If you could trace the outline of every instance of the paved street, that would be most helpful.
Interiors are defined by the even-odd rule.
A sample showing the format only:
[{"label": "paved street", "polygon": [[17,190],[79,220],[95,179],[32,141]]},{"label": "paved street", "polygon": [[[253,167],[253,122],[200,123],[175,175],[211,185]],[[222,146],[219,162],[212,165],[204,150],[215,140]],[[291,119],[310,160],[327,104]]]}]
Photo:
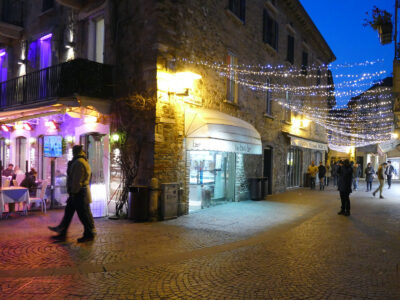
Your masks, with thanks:
[{"label": "paved street", "polygon": [[25,217],[13,216],[9,219],[0,221],[0,299],[238,299],[400,299],[400,185],[396,184],[391,190],[384,190],[385,199],[374,198],[371,193],[364,192],[365,187],[351,195],[352,213],[350,217],[336,215],[339,208],[338,193],[331,187],[323,192],[304,189],[293,190],[283,194],[270,196],[267,201],[248,201],[220,206],[174,220],[155,223],[135,223],[125,220],[96,219],[98,236],[95,242],[81,245],[75,242],[82,230],[78,220],[74,220],[67,243],[53,243],[46,225],[55,225],[62,215],[62,211],[53,211],[45,215],[38,212]]}]

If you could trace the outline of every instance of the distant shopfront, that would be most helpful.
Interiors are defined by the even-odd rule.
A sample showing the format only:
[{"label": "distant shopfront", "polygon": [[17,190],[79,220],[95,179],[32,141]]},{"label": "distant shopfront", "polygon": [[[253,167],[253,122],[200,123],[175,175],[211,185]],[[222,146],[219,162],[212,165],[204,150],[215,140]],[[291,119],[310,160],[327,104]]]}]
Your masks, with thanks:
[{"label": "distant shopfront", "polygon": [[291,135],[287,135],[290,139],[290,146],[287,155],[286,183],[287,188],[291,188],[303,186],[307,185],[307,178],[306,174],[308,166],[313,160],[317,166],[321,161],[325,166],[325,156],[328,149],[327,144],[320,142],[311,140]]},{"label": "distant shopfront", "polygon": [[246,181],[243,160],[244,155],[258,156],[262,154],[261,142],[260,135],[252,125],[242,120],[223,113],[211,110],[201,109],[197,110],[188,110],[185,115],[185,125],[187,160],[187,171],[189,174],[189,212],[191,212],[227,202],[238,201],[239,197],[237,193],[241,191],[239,186],[244,186]]}]

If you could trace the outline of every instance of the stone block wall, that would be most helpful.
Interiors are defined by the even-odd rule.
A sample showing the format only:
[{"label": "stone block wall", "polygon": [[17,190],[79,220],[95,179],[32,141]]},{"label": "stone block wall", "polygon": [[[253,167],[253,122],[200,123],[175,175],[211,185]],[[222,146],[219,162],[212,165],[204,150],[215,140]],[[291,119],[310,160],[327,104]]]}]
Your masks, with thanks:
[{"label": "stone block wall", "polygon": [[[188,63],[185,59],[196,62],[220,63],[224,64],[228,53],[233,53],[237,56],[239,64],[250,65],[281,64],[291,66],[286,60],[287,33],[293,29],[295,37],[295,66],[300,68],[302,51],[305,48],[309,54],[309,65],[328,62],[331,58],[328,50],[319,44],[319,33],[304,24],[304,17],[288,3],[298,1],[278,1],[275,15],[280,27],[280,36],[277,52],[262,41],[263,9],[271,10],[266,1],[258,0],[246,1],[246,19],[244,23],[228,9],[228,0],[178,1],[165,0],[158,2],[158,69],[170,72],[191,71],[202,76],[195,92],[202,100],[202,107],[217,110],[242,119],[253,125],[261,135],[263,145],[273,147],[273,193],[284,191],[286,186],[286,156],[290,141],[282,131],[290,131],[290,124],[283,123],[283,108],[277,103],[285,97],[284,93],[273,93],[272,116],[265,116],[265,92],[252,90],[239,85],[237,103],[226,102],[227,79],[217,70],[201,64]],[[178,104],[173,103],[157,105],[155,167],[155,176],[162,181],[178,181],[186,187],[188,179],[181,175],[187,172],[184,156],[184,136],[178,133],[184,127],[183,116],[185,107],[194,107],[182,101]],[[262,157],[240,159],[241,155],[237,155],[237,160],[239,174],[237,178],[241,178],[253,176],[252,172],[262,177]],[[307,130],[303,130],[298,134],[305,138],[326,141],[325,131],[313,123]],[[302,79],[270,79],[279,80],[279,84],[308,85],[315,84],[316,78]],[[326,99],[302,99],[306,105],[326,107]],[[243,187],[246,180],[239,179],[236,188]],[[167,125],[161,121],[164,117],[172,120]],[[258,168],[253,169],[254,161],[259,162]],[[242,169],[250,174],[242,174],[240,164],[244,164]],[[321,84],[326,84],[326,78],[322,78]],[[177,106],[181,113],[176,114]]]}]

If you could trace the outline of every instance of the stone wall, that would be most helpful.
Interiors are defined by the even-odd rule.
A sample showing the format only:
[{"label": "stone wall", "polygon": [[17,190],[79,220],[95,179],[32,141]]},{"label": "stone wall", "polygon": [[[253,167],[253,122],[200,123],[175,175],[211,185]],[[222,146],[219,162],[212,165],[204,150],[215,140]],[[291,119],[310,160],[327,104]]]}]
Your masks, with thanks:
[{"label": "stone wall", "polygon": [[[306,47],[309,54],[309,64],[327,63],[331,58],[326,54],[327,50],[315,42],[318,33],[305,26],[292,9],[288,8],[287,1],[278,4],[276,18],[280,27],[278,52],[262,42],[263,9],[269,9],[262,0],[246,1],[246,22],[244,23],[228,9],[228,1],[205,0],[201,1],[166,1],[158,1],[158,10],[160,14],[158,20],[159,29],[158,40],[158,69],[169,72],[190,71],[201,75],[202,77],[194,93],[202,99],[202,107],[217,110],[242,119],[253,125],[261,135],[263,146],[270,146],[273,150],[273,193],[282,192],[286,187],[286,157],[290,141],[283,132],[291,132],[291,125],[283,122],[283,110],[279,102],[285,97],[284,93],[273,93],[272,114],[265,117],[265,93],[238,86],[238,103],[230,103],[226,100],[227,80],[219,71],[203,65],[187,63],[183,59],[199,62],[204,61],[211,63],[225,63],[228,52],[234,53],[238,58],[238,63],[248,65],[282,64],[290,66],[286,61],[287,33],[293,27],[295,36],[295,65],[300,68],[302,51]],[[179,134],[184,125],[184,108],[193,106],[178,100],[178,102],[170,101],[157,105],[155,160],[155,176],[162,181],[177,181],[187,187],[187,178],[183,175],[188,171],[184,164],[184,136]],[[245,176],[262,176],[262,157],[241,160],[239,154],[237,163],[240,180],[237,180],[237,189],[243,189],[246,181],[240,172],[242,161]],[[302,131],[297,135],[315,140],[326,141],[325,130],[314,124]],[[306,79],[285,79],[285,83],[297,85],[302,84],[315,84],[315,78]],[[311,106],[326,107],[326,99],[303,99],[304,103]],[[254,168],[254,162],[258,162],[258,166]],[[236,195],[243,193],[238,190]],[[327,81],[323,78],[321,84]]]}]

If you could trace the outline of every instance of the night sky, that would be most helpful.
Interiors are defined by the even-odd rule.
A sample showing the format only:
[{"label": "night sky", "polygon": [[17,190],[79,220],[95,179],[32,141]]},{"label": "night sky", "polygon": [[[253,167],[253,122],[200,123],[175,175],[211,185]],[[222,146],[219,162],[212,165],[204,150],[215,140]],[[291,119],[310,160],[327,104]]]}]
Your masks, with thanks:
[{"label": "night sky", "polygon": [[[384,62],[369,67],[345,68],[332,68],[333,74],[346,74],[353,73],[357,74],[384,70],[388,73],[378,78],[382,79],[392,74],[392,63],[394,56],[394,43],[382,46],[379,42],[378,34],[370,27],[364,27],[363,24],[366,17],[366,11],[371,12],[374,5],[381,9],[385,9],[391,13],[394,21],[394,12],[395,0],[300,0],[300,1],[318,28],[337,58],[333,65],[338,64],[352,63],[384,59]],[[346,104],[350,97],[346,96],[337,98],[337,104],[340,105]],[[362,86],[358,89],[367,89],[367,86]],[[341,80],[335,79],[335,84]],[[369,81],[373,84],[372,80]]]}]

